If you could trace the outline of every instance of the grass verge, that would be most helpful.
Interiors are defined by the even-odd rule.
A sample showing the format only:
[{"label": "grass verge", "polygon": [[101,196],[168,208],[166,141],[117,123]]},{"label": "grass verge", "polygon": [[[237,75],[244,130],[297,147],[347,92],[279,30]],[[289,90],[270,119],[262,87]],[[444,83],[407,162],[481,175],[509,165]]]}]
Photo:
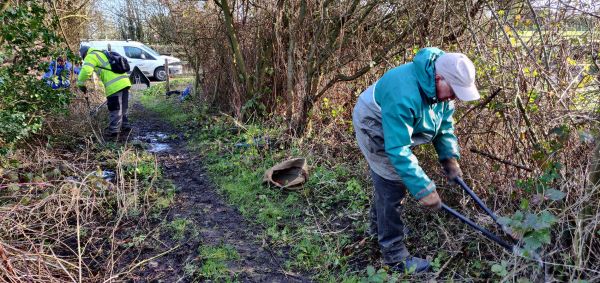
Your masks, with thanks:
[{"label": "grass verge", "polygon": [[[327,150],[336,148],[316,142],[280,141],[280,128],[256,125],[240,125],[227,115],[208,115],[205,110],[193,107],[194,103],[167,102],[159,97],[147,97],[147,107],[164,115],[178,112],[185,113],[186,117],[179,125],[189,139],[190,148],[200,153],[211,176],[231,204],[235,205],[248,218],[263,228],[265,240],[273,246],[280,247],[291,258],[285,265],[292,270],[301,270],[310,274],[314,280],[321,282],[393,282],[407,280],[455,280],[459,278],[527,282],[550,276],[564,280],[591,278],[598,273],[587,267],[583,268],[568,258],[570,253],[554,254],[546,259],[550,270],[542,270],[531,260],[506,253],[492,242],[482,239],[479,234],[451,217],[422,209],[409,196],[406,200],[404,219],[411,231],[405,241],[413,255],[430,258],[434,272],[420,275],[389,273],[379,262],[380,257],[375,241],[365,235],[371,188],[362,159],[327,158]],[[591,258],[598,257],[595,248],[584,248],[595,241],[589,237],[597,231],[592,228],[580,231],[584,237],[572,239],[572,219],[559,209],[566,209],[578,216],[581,205],[561,201],[558,193],[546,196],[552,186],[560,187],[558,171],[551,171],[529,179],[518,180],[514,183],[521,191],[517,194],[506,194],[497,199],[509,199],[515,202],[509,210],[522,210],[527,219],[518,217],[518,213],[510,219],[510,225],[525,231],[525,244],[538,248],[554,245],[553,250],[560,250],[572,244],[571,239]],[[296,191],[284,191],[262,184],[262,175],[269,167],[290,157],[305,157],[311,166],[309,181]],[[458,189],[447,190],[444,181],[438,187],[447,203],[459,208],[465,199]],[[432,146],[425,146],[414,150],[423,166],[437,166]],[[495,227],[475,208],[462,204],[461,211],[490,229]],[[587,200],[597,199],[597,187],[580,197]],[[596,227],[599,222],[587,217],[586,223]],[[528,200],[539,198],[540,189],[543,194],[533,207]],[[547,216],[549,211],[559,214],[557,220]],[[550,229],[555,222],[560,222],[560,229]],[[488,189],[494,198],[497,186]],[[443,180],[443,176],[431,173],[436,180]],[[565,260],[566,264],[553,264]]]},{"label": "grass verge", "polygon": [[[152,92],[147,92],[140,100],[149,109],[159,113],[168,120],[184,129],[190,140],[191,149],[201,153],[206,167],[214,181],[231,204],[235,205],[243,215],[252,220],[263,228],[265,238],[271,245],[285,248],[290,259],[286,264],[287,268],[310,273],[316,280],[334,282],[357,282],[370,276],[364,262],[357,262],[358,253],[371,254],[370,245],[365,240],[364,232],[366,228],[365,210],[368,206],[370,189],[366,182],[356,174],[355,169],[344,164],[333,167],[322,164],[311,168],[309,181],[297,191],[285,191],[262,184],[262,176],[267,169],[284,159],[295,156],[306,156],[310,164],[317,163],[309,153],[294,145],[286,149],[279,145],[270,144],[279,133],[276,129],[267,129],[252,125],[245,125],[246,129],[240,132],[229,116],[210,116],[194,110],[179,102],[157,96]],[[170,117],[174,113],[184,113],[185,118],[174,120]],[[381,272],[374,272],[373,277],[381,276]],[[357,271],[356,266],[365,267]]]}]

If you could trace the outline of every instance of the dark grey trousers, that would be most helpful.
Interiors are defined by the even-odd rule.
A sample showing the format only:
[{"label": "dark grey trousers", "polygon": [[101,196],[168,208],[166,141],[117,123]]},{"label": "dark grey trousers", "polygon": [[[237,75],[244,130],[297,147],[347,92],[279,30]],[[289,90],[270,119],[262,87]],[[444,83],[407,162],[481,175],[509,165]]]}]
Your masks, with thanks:
[{"label": "dark grey trousers", "polygon": [[112,134],[121,132],[121,128],[130,128],[128,117],[128,100],[129,88],[125,88],[107,97],[107,105],[109,112],[109,121],[108,132]]},{"label": "dark grey trousers", "polygon": [[373,204],[371,207],[371,229],[376,228],[379,244],[383,258],[384,263],[390,265],[400,262],[407,258],[410,254],[404,244],[405,233],[406,229],[401,218],[402,214],[402,207],[401,200],[405,197],[407,189],[403,182],[384,179],[371,170],[371,174],[375,190]]}]

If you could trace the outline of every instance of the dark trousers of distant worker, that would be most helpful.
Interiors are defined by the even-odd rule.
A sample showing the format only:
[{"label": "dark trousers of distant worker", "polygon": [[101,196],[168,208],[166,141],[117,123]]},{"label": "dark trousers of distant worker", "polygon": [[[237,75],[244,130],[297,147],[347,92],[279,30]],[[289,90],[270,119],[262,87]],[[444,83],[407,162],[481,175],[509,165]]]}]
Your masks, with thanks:
[{"label": "dark trousers of distant worker", "polygon": [[370,213],[371,221],[370,233],[377,235],[384,263],[389,264],[394,264],[406,259],[410,254],[404,244],[404,240],[407,230],[401,218],[402,214],[402,200],[405,196],[407,190],[402,181],[396,181],[383,178],[371,170],[371,175],[374,186],[374,198]]},{"label": "dark trousers of distant worker", "polygon": [[109,112],[109,119],[108,134],[116,134],[122,131],[128,131],[131,127],[128,118],[128,104],[129,88],[127,87],[107,97],[107,105]]}]

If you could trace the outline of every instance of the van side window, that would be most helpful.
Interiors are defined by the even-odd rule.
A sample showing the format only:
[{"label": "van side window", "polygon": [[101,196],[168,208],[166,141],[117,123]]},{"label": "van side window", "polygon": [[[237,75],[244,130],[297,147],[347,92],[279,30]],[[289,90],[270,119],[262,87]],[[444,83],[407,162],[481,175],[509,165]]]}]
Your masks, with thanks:
[{"label": "van side window", "polygon": [[[155,58],[148,53],[139,48],[135,47],[128,46],[124,46],[125,54],[128,57],[134,59],[138,59],[155,60]],[[145,58],[142,58],[142,54],[144,54]]]}]

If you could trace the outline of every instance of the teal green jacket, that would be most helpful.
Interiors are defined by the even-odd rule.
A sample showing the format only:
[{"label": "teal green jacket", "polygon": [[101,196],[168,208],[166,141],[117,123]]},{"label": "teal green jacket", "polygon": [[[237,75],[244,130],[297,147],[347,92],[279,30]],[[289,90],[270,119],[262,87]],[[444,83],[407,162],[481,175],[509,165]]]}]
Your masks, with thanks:
[{"label": "teal green jacket", "polygon": [[453,119],[454,105],[452,101],[437,102],[435,82],[435,62],[444,52],[436,48],[424,48],[417,53],[412,63],[408,63],[386,72],[380,80],[376,83],[373,96],[375,101],[380,106],[385,151],[391,163],[411,193],[416,199],[420,199],[435,190],[435,185],[420,166],[417,159],[411,151],[412,146],[432,141],[440,160],[451,158],[459,158],[459,150],[456,136],[454,134]]}]

